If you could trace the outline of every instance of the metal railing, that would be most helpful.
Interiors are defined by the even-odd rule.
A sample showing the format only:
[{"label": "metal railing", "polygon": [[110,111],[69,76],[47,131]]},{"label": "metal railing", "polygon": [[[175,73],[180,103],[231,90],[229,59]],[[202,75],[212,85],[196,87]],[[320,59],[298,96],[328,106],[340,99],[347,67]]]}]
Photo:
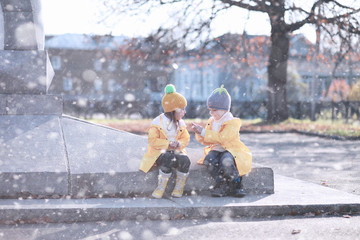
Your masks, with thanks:
[{"label": "metal railing", "polygon": [[[360,106],[360,101],[341,101],[337,102],[327,101],[322,101],[315,104],[315,118],[318,119],[332,119],[330,120],[342,119],[347,121],[354,118],[356,119],[360,119],[360,112],[359,114]],[[310,118],[311,114],[311,102],[296,102],[294,103],[288,103],[289,113],[290,117],[297,119],[303,119]]]}]

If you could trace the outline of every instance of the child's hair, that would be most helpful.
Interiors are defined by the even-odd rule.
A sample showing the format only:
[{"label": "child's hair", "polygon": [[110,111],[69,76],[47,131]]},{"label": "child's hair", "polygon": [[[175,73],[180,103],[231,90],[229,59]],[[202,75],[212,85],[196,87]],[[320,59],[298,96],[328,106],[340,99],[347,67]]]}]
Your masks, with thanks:
[{"label": "child's hair", "polygon": [[171,120],[170,121],[170,122],[168,126],[167,127],[168,130],[172,129],[171,128],[172,123],[173,123],[177,126],[175,127],[179,127],[179,122],[176,120],[175,115],[175,110],[171,112],[165,112],[164,115]]}]

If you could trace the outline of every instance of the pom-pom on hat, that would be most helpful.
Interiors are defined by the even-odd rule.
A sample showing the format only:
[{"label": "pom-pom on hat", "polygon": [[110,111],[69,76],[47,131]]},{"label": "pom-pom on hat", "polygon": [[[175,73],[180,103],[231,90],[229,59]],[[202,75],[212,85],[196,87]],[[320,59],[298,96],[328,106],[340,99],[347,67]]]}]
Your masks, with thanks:
[{"label": "pom-pom on hat", "polygon": [[223,110],[230,111],[231,103],[231,97],[227,90],[224,87],[222,84],[220,88],[216,88],[208,98],[207,101],[207,107],[210,109]]},{"label": "pom-pom on hat", "polygon": [[187,102],[184,96],[176,92],[176,89],[174,85],[170,84],[168,84],[165,88],[165,94],[162,99],[162,106],[164,110],[164,112],[171,112],[178,108],[184,108],[187,106]]}]

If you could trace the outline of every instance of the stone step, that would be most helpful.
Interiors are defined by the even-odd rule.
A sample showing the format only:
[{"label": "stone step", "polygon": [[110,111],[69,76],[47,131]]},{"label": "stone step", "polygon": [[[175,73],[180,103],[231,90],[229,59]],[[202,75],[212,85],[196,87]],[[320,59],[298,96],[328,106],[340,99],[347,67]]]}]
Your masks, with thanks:
[{"label": "stone step", "polygon": [[[99,197],[114,196],[118,197],[141,196],[149,196],[157,185],[157,178],[158,172],[157,170],[146,173],[140,172],[114,173],[88,173],[72,175],[71,195],[77,197]],[[273,172],[271,168],[261,167],[254,167],[250,173],[243,178],[244,188],[248,194],[270,194],[274,193],[274,183]],[[200,194],[208,190],[214,183],[214,181],[203,166],[198,169],[191,169],[184,190],[185,194]],[[171,192],[175,184],[175,172],[170,179],[166,189],[165,195],[170,195]]]},{"label": "stone step", "polygon": [[169,198],[155,199],[146,197],[122,198],[100,198],[70,199],[66,198],[58,199],[0,199],[0,224],[39,223],[72,223],[85,222],[135,220],[139,221],[144,220],[200,219],[219,218],[226,220],[233,218],[266,218],[278,216],[328,216],[332,215],[336,216],[357,214],[360,210],[360,196],[344,192],[319,185],[283,176],[275,175],[275,186],[277,190],[274,194],[264,194],[248,195],[243,198],[226,197],[220,198],[214,198],[207,194],[194,196],[184,196],[180,198]]}]

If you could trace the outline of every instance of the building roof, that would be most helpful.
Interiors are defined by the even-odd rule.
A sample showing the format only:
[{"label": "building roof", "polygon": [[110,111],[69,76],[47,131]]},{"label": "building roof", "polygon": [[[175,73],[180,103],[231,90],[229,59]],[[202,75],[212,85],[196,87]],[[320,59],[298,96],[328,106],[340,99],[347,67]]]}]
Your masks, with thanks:
[{"label": "building roof", "polygon": [[105,49],[116,50],[122,45],[126,43],[127,38],[123,36],[112,36],[108,35],[100,36],[96,36],[81,34],[64,34],[62,35],[58,35],[51,37],[46,38],[45,45],[45,49],[71,49],[84,50]]}]

